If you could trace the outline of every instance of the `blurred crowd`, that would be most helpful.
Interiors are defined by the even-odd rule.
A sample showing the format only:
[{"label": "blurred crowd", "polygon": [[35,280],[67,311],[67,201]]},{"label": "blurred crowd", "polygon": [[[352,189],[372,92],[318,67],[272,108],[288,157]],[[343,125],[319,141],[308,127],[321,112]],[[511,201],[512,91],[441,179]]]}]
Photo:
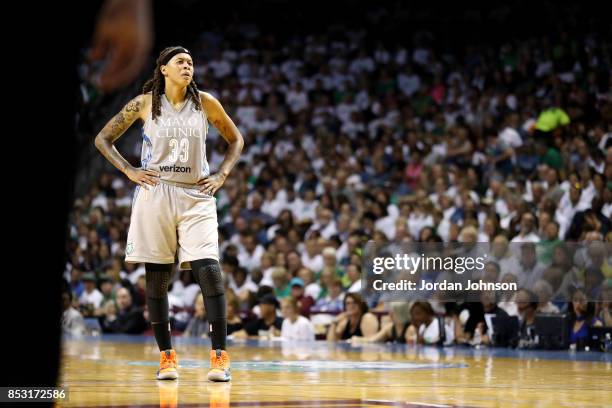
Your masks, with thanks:
[{"label": "blurred crowd", "polygon": [[[199,88],[218,97],[246,139],[242,158],[217,195],[221,261],[227,287],[229,334],[235,338],[254,336],[336,340],[490,344],[484,314],[506,314],[520,317],[522,339],[528,343],[536,312],[571,314],[573,341],[579,340],[589,326],[611,326],[612,243],[612,44],[599,33],[569,33],[561,29],[547,36],[508,41],[500,46],[469,45],[450,51],[436,48],[427,31],[393,43],[372,40],[365,30],[334,30],[310,36],[280,38],[260,32],[254,25],[244,25],[227,38],[219,32],[204,32],[197,43],[187,46],[195,56],[195,78]],[[87,194],[76,198],[71,216],[67,252],[64,327],[75,333],[83,328],[83,318],[96,318],[103,333],[144,333],[148,328],[144,291],[144,266],[123,262],[134,185],[119,173],[108,171],[94,180]],[[425,301],[392,303],[361,296],[361,250],[369,242],[470,242],[531,243],[540,248],[540,279],[522,283],[520,291],[507,300],[485,291],[479,303],[443,305]],[[199,289],[190,272],[177,269],[169,294],[173,331],[191,336],[206,336],[206,314]],[[563,267],[564,242],[589,243],[603,241],[595,296],[590,289],[573,284],[564,303],[554,302],[556,293],[575,270]],[[213,170],[222,162],[226,144],[211,125],[207,139],[208,160]],[[502,260],[491,264],[496,279],[512,280],[514,272]],[[139,163],[140,144],[124,154],[134,163]]]}]

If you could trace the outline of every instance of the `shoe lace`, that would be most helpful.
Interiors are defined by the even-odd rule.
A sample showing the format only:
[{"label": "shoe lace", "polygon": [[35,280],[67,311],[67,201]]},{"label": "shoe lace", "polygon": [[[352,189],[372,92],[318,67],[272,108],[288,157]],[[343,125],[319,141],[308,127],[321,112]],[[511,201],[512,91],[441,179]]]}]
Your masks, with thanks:
[{"label": "shoe lace", "polygon": [[216,352],[215,351],[213,358],[213,365],[211,365],[215,368],[221,369],[225,369],[229,367],[229,357],[227,353],[222,351],[218,357]]},{"label": "shoe lace", "polygon": [[168,353],[167,355],[165,352],[161,354],[160,367],[161,368],[163,369],[173,367],[175,366],[175,359],[172,358],[172,354]]}]

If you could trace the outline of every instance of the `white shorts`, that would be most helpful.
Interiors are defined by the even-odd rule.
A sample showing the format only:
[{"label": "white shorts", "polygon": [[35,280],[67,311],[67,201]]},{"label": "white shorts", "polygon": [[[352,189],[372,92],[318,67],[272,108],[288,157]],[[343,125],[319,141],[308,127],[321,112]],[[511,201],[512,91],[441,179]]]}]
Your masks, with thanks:
[{"label": "white shorts", "polygon": [[133,199],[130,225],[127,240],[125,261],[132,263],[148,262],[166,264],[175,262],[175,257],[178,245],[178,261],[181,269],[191,269],[189,261],[207,258],[219,260],[217,215],[216,208],[216,198],[195,188],[183,187],[160,182],[155,186],[137,187]]}]

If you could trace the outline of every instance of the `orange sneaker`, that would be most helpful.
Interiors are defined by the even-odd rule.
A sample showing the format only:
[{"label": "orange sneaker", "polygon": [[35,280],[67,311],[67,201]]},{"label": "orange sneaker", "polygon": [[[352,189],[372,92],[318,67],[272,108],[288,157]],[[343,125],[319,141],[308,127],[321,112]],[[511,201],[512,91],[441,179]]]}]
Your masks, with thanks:
[{"label": "orange sneaker", "polygon": [[177,369],[178,365],[178,362],[175,350],[171,349],[160,352],[160,367],[157,373],[157,380],[173,380],[178,378],[178,373]]},{"label": "orange sneaker", "polygon": [[228,353],[224,350],[219,349],[215,350],[210,350],[210,365],[211,367],[208,373],[208,380],[218,382],[226,382],[231,380],[230,363],[230,359]]}]

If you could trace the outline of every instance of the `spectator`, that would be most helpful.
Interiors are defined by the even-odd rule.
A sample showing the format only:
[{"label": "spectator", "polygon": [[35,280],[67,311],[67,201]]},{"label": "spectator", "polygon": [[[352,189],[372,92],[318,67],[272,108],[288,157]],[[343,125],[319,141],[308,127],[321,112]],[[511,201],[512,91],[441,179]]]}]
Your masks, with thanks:
[{"label": "spectator", "polygon": [[229,286],[237,296],[241,303],[247,303],[251,298],[257,292],[258,288],[256,284],[252,281],[251,277],[246,268],[240,267],[235,269],[233,275],[228,275]]},{"label": "spectator", "polygon": [[316,303],[313,308],[318,313],[339,313],[343,311],[344,305],[344,293],[342,290],[342,284],[340,280],[336,278],[331,282],[330,287],[329,293],[326,294],[325,297],[319,299]]},{"label": "spectator", "polygon": [[299,314],[299,307],[295,299],[291,297],[287,297],[281,301],[281,305],[283,317],[281,332],[281,338],[286,340],[311,341],[315,339],[314,327],[310,321],[305,317]]},{"label": "spectator", "polygon": [[590,327],[602,327],[602,322],[595,314],[595,306],[593,302],[588,300],[586,294],[583,289],[578,288],[572,293],[571,302],[568,306],[568,310],[570,315],[570,344],[574,345],[579,349],[583,349],[588,338]]},{"label": "spectator", "polygon": [[537,243],[540,241],[540,237],[536,233],[537,229],[536,220],[534,215],[526,211],[521,217],[520,229],[519,234],[514,237],[511,242],[526,242]]},{"label": "spectator", "polygon": [[509,317],[506,311],[498,306],[497,301],[497,294],[493,291],[483,291],[480,295],[480,299],[483,309],[482,319],[478,323],[476,329],[479,333],[471,337],[473,341],[475,337],[480,337],[480,341],[474,343],[481,344],[490,345],[495,343],[495,339],[491,335],[492,330],[493,318],[500,318]]},{"label": "spectator", "polygon": [[85,286],[82,280],[82,273],[80,269],[74,266],[73,267],[70,273],[70,288],[72,292],[77,299],[81,299],[80,298],[85,288]]},{"label": "spectator", "polygon": [[279,302],[274,295],[270,293],[263,296],[259,301],[261,317],[251,322],[245,324],[243,329],[232,334],[236,338],[252,337],[269,338],[274,336],[279,337],[282,326],[283,319],[277,316],[276,311],[279,306]]},{"label": "spectator", "polygon": [[516,296],[516,303],[519,315],[520,324],[519,333],[519,348],[532,348],[536,346],[535,331],[535,321],[538,305],[538,297],[531,291],[527,289],[521,289]]},{"label": "spectator", "polygon": [[518,279],[519,287],[524,288],[533,288],[536,282],[541,279],[544,271],[544,266],[538,262],[536,252],[536,245],[532,243],[526,243],[521,245],[520,250],[519,271],[517,275]]},{"label": "spectator", "polygon": [[243,329],[243,323],[239,313],[240,307],[238,298],[234,296],[235,297],[228,297],[227,304],[227,332],[228,336],[234,333]]},{"label": "spectator", "polygon": [[100,291],[103,296],[102,304],[109,300],[115,300],[116,296],[116,292],[111,278],[106,275],[102,275],[99,280],[100,284]]},{"label": "spectator", "polygon": [[[449,343],[454,341],[454,330],[439,320],[440,318],[436,316],[432,307],[428,302],[418,301],[413,303],[410,310],[411,314],[411,324],[406,334],[408,344],[436,344]],[[444,327],[444,333],[441,333],[441,327]]]},{"label": "spectator", "polygon": [[260,260],[262,255],[265,251],[263,247],[256,242],[255,236],[251,233],[246,233],[241,236],[241,246],[243,250],[239,252],[238,257],[239,264],[243,267],[249,270],[255,269],[260,267]]},{"label": "spectator", "polygon": [[63,305],[63,311],[61,323],[63,333],[66,334],[78,336],[84,334],[85,330],[85,326],[83,316],[72,305],[73,298],[71,293],[68,289],[62,293]]},{"label": "spectator", "polygon": [[146,328],[146,322],[143,315],[143,311],[132,304],[132,297],[129,291],[125,288],[121,288],[117,293],[117,311],[113,310],[113,302],[107,302],[107,304],[112,306],[108,309],[105,315],[101,317],[101,325],[104,333],[129,334],[142,334]]},{"label": "spectator", "polygon": [[377,333],[370,337],[366,337],[352,336],[351,341],[356,343],[365,342],[377,342],[400,343],[408,343],[408,329],[410,325],[410,304],[406,302],[393,302],[391,306],[389,314],[391,321],[383,326]]},{"label": "spectator", "polygon": [[545,280],[540,278],[534,285],[533,291],[536,295],[538,299],[539,303],[537,308],[537,312],[539,313],[556,314],[560,313],[559,308],[551,302],[553,294],[553,289],[552,285]]},{"label": "spectator", "polygon": [[362,287],[361,276],[361,265],[357,264],[352,264],[347,267],[347,276],[349,280],[350,284],[347,290],[348,293],[357,293],[361,292]]},{"label": "spectator", "polygon": [[348,340],[354,336],[365,337],[373,336],[378,330],[378,319],[371,313],[367,311],[367,306],[359,294],[353,293],[348,293],[344,299],[344,311],[336,317],[329,328],[327,334],[327,339],[331,341]]},{"label": "spectator", "polygon": [[318,299],[321,292],[321,287],[315,280],[315,275],[312,269],[307,268],[303,266],[298,272],[297,276],[304,282],[305,286],[305,290],[304,292],[306,296],[309,296],[316,300]]},{"label": "spectator", "polygon": [[291,291],[291,288],[289,284],[289,276],[287,270],[283,267],[277,267],[272,270],[271,276],[273,283],[276,297],[282,299],[290,295]]},{"label": "spectator", "polygon": [[100,291],[96,287],[96,279],[94,273],[87,273],[83,275],[84,289],[79,299],[80,306],[85,316],[94,316],[95,310],[100,307],[104,297]]},{"label": "spectator", "polygon": [[185,329],[182,334],[183,337],[192,337],[203,338],[208,337],[209,327],[209,322],[208,324],[206,313],[203,295],[201,293],[196,296],[195,305],[195,310],[194,314],[189,321]]},{"label": "spectator", "polygon": [[191,270],[183,270],[179,272],[180,279],[173,282],[172,289],[170,293],[181,301],[184,306],[189,307],[193,306],[195,301],[196,296],[200,293],[200,288],[198,284],[194,282],[193,276]]},{"label": "spectator", "polygon": [[310,239],[306,240],[305,245],[305,251],[303,251],[301,258],[302,263],[304,266],[312,271],[320,271],[323,267],[323,256],[319,252],[319,250],[316,239]]},{"label": "spectator", "polygon": [[313,298],[309,296],[305,295],[304,283],[302,279],[297,276],[290,281],[289,285],[291,289],[290,295],[289,297],[295,301],[298,307],[299,314],[306,317],[310,316],[310,309],[315,303]]}]

